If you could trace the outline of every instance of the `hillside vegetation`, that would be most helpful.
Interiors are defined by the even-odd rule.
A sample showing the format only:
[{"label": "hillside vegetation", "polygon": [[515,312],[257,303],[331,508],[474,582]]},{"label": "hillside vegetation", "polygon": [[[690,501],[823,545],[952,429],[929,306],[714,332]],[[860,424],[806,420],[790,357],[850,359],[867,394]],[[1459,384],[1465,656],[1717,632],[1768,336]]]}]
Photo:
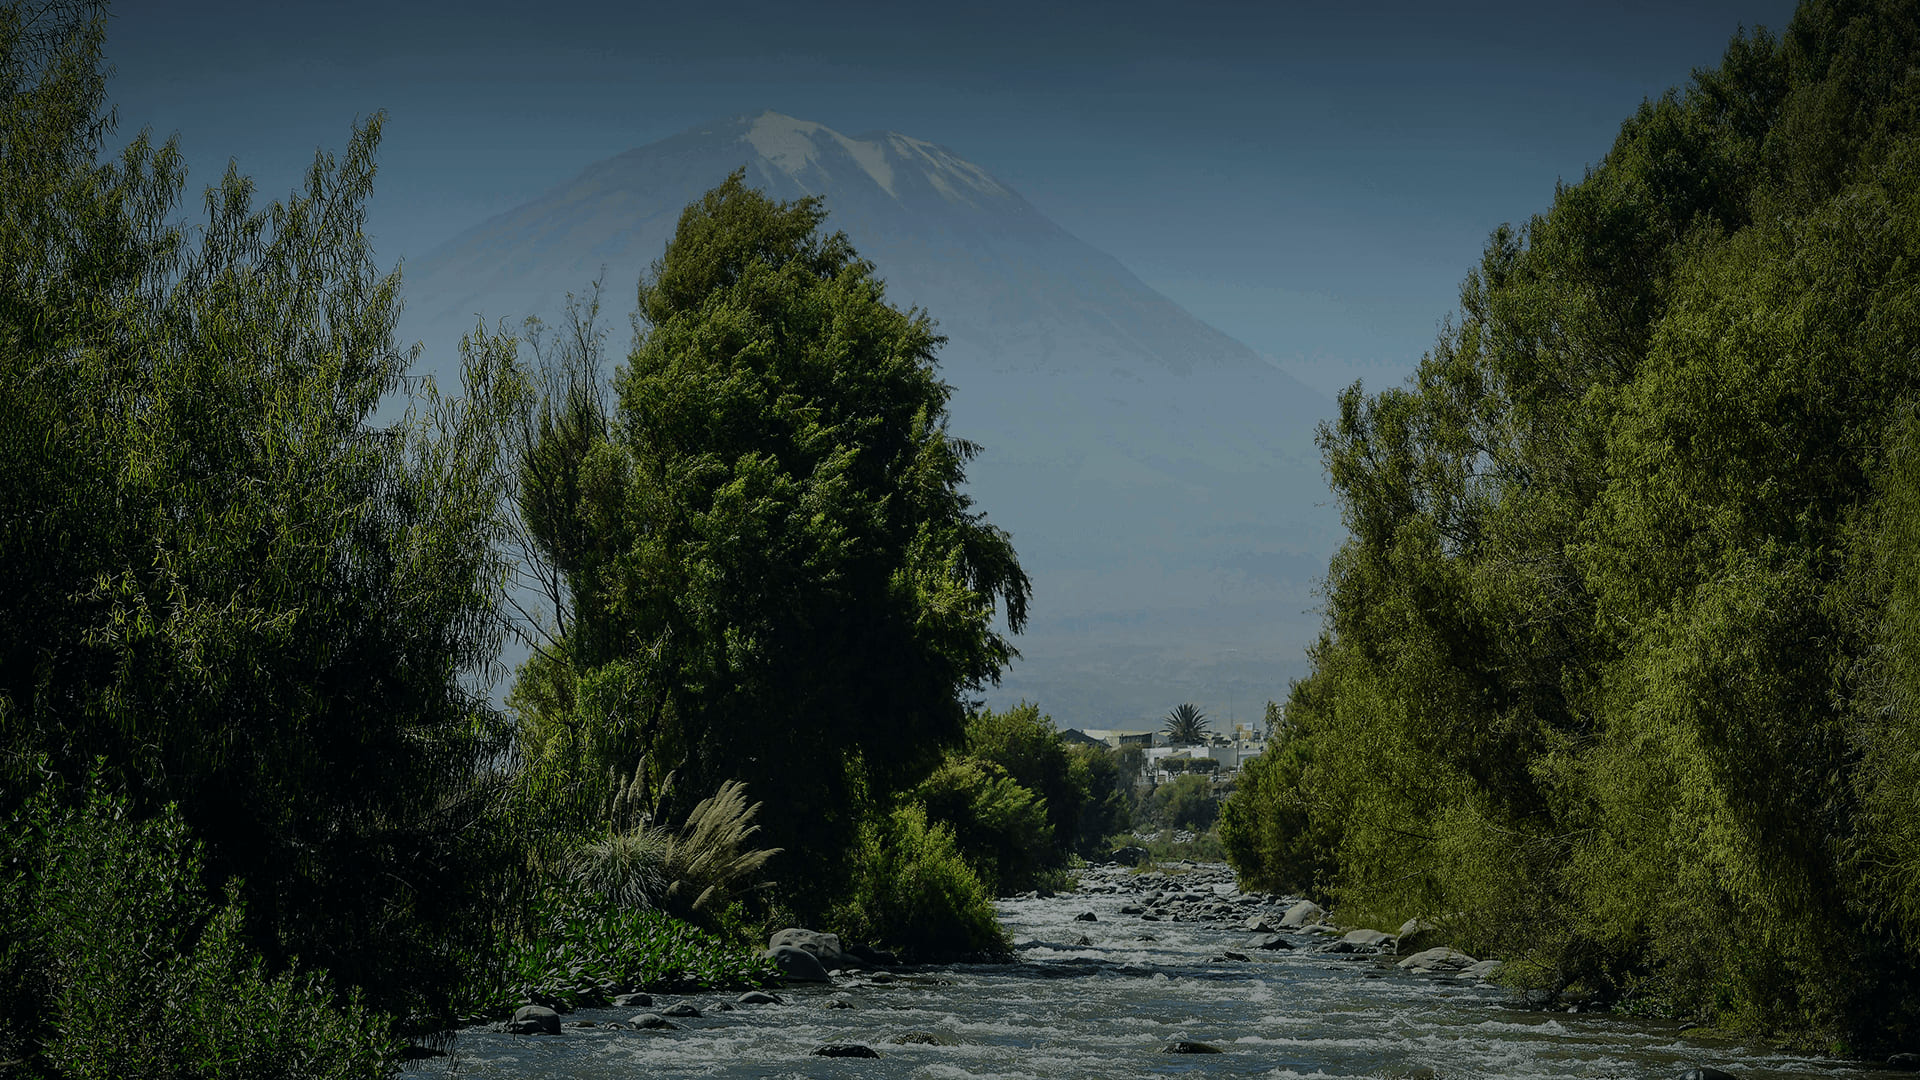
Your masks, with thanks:
[{"label": "hillside vegetation", "polygon": [[1320,441],[1350,535],[1327,571],[1327,625],[1286,712],[1292,728],[1244,778],[1221,828],[1242,879],[1265,887],[1304,886],[1375,914],[1444,917],[1468,946],[1512,958],[1518,977],[1536,989],[1841,1048],[1912,1044],[1920,1001],[1920,711],[1920,27],[1913,3],[1809,0],[1782,35],[1741,33],[1718,66],[1637,110],[1598,166],[1558,190],[1547,213],[1495,232],[1462,288],[1460,309],[1408,385],[1370,394],[1350,388]]}]

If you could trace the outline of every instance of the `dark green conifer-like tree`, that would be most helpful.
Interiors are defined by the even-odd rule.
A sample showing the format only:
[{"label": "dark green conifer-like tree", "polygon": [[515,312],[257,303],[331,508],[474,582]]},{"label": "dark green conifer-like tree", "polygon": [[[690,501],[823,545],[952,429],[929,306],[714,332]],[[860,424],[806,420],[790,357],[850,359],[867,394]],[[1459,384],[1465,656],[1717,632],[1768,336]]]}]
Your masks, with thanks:
[{"label": "dark green conifer-like tree", "polygon": [[[737,173],[683,213],[676,235],[639,290],[641,337],[614,383],[617,400],[602,440],[574,438],[592,410],[557,408],[526,454],[522,480],[537,548],[563,573],[571,622],[523,671],[513,699],[529,737],[528,753],[557,785],[589,786],[610,767],[625,775],[641,757],[655,796],[672,773],[668,804],[691,802],[729,778],[746,781],[750,797],[764,802],[765,842],[787,850],[773,870],[798,905],[822,903],[867,802],[916,782],[964,732],[963,692],[994,679],[1015,653],[996,621],[1017,632],[1024,622],[1029,587],[1007,536],[974,510],[960,486],[973,447],[946,431],[947,388],[933,370],[939,339],[925,315],[889,306],[880,281],[840,233],[822,234],[819,202],[777,203],[750,189]],[[550,476],[580,477],[563,499]]]}]

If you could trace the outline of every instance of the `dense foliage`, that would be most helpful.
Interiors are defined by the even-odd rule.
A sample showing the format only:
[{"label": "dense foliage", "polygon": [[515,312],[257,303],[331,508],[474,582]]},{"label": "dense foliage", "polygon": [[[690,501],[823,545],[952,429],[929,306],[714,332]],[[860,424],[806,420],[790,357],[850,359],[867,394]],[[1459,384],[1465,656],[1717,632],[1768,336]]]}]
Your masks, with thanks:
[{"label": "dense foliage", "polygon": [[[106,16],[92,4],[54,3],[0,7],[0,508],[0,811],[81,806],[97,786],[116,792],[130,821],[183,821],[193,844],[192,870],[214,891],[237,889],[194,946],[200,900],[137,895],[164,883],[149,873],[97,880],[107,863],[36,857],[12,867],[27,894],[48,897],[119,887],[125,904],[161,904],[175,949],[249,979],[244,954],[258,950],[266,962],[255,1002],[309,1000],[309,984],[281,981],[293,956],[392,1014],[445,1015],[468,972],[487,963],[509,852],[499,812],[510,729],[469,678],[498,653],[497,454],[489,436],[496,383],[482,370],[464,403],[427,391],[393,424],[372,419],[412,358],[392,346],[398,279],[375,271],[363,226],[381,117],[354,132],[343,157],[319,156],[300,194],[256,210],[250,183],[232,171],[207,192],[204,223],[190,230],[176,223],[185,170],[175,147],[137,136],[117,159],[101,159],[111,126],[100,57]],[[55,1027],[17,1051],[55,1066],[81,1014],[47,1016],[34,981],[62,979],[53,956],[19,951],[0,1006],[8,1033]],[[188,841],[171,826],[130,825],[112,859],[179,864]],[[112,952],[127,987],[171,978],[163,950]],[[194,1067],[155,1060],[153,1076]]]},{"label": "dense foliage", "polygon": [[958,848],[949,825],[929,821],[926,810],[908,802],[882,817],[875,814],[862,823],[858,843],[852,854],[852,881],[830,915],[833,925],[852,940],[882,943],[915,960],[950,959],[971,954],[1005,955],[1011,946],[998,922],[990,893]]},{"label": "dense foliage", "polygon": [[607,1005],[619,994],[645,990],[685,991],[714,988],[755,988],[780,985],[783,979],[772,963],[713,933],[654,909],[583,902],[561,895],[549,899],[537,932],[517,944],[508,962],[506,980],[490,1004],[500,1013],[525,1001],[566,1009]]},{"label": "dense foliage", "polygon": [[933,373],[938,339],[925,315],[889,307],[873,271],[840,234],[823,235],[817,200],[780,204],[747,187],[738,173],[685,211],[675,237],[640,288],[641,337],[614,379],[614,407],[600,406],[588,334],[560,365],[578,378],[541,377],[544,393],[522,454],[519,505],[535,550],[556,570],[561,612],[553,642],[523,669],[512,700],[528,736],[526,751],[556,789],[583,790],[639,767],[647,792],[670,811],[727,780],[742,780],[765,806],[765,841],[785,850],[773,869],[784,902],[799,912],[820,912],[839,889],[863,819],[924,776],[965,732],[960,692],[993,679],[1013,654],[994,617],[1016,632],[1024,622],[1028,585],[1006,536],[972,509],[960,486],[971,446],[945,432],[947,388]]},{"label": "dense foliage", "polygon": [[10,997],[26,1005],[0,1034],[0,1072],[27,1061],[72,1078],[271,1076],[354,1078],[384,1075],[397,1048],[386,1024],[351,997],[340,1008],[324,978],[288,971],[270,975],[246,945],[244,907],[234,884],[217,900],[208,894],[198,845],[172,807],[145,818],[133,816],[126,801],[93,785],[78,806],[59,807],[45,791],[14,811],[0,837],[0,976]]},{"label": "dense foliage", "polygon": [[1321,440],[1351,536],[1328,571],[1328,628],[1286,710],[1289,727],[1227,805],[1223,836],[1243,876],[1262,886],[1306,885],[1374,910],[1462,915],[1469,945],[1514,958],[1516,972],[1549,989],[1831,1045],[1911,1044],[1920,1039],[1920,843],[1915,777],[1916,499],[1920,479],[1920,11],[1881,0],[1808,0],[1779,39],[1760,32],[1734,38],[1722,63],[1633,115],[1605,159],[1524,227],[1499,229],[1461,291],[1461,310],[1407,386],[1371,395],[1350,389]]}]

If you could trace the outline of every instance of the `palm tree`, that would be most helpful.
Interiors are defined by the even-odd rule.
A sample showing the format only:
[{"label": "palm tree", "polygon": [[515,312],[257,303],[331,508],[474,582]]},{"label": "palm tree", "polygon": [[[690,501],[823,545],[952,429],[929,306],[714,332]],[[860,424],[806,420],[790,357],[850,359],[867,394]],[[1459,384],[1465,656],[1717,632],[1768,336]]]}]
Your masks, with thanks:
[{"label": "palm tree", "polygon": [[1183,703],[1171,711],[1165,719],[1165,730],[1170,745],[1192,745],[1204,743],[1208,739],[1209,731],[1205,716],[1192,703]]}]

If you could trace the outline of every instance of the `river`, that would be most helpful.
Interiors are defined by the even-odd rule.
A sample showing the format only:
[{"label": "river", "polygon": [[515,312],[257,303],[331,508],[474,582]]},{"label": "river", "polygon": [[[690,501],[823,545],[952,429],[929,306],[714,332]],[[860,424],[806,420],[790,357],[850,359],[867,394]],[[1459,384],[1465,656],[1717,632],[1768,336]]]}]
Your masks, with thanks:
[{"label": "river", "polygon": [[[1784,1054],[1762,1045],[1695,1040],[1673,1024],[1594,1013],[1545,1012],[1517,1007],[1503,989],[1471,980],[1402,973],[1386,957],[1333,955],[1316,950],[1329,939],[1290,935],[1291,951],[1252,950],[1245,918],[1284,909],[1246,897],[1227,914],[1190,921],[1149,921],[1119,910],[1140,900],[1125,870],[1095,866],[1082,873],[1080,891],[1053,897],[999,901],[1000,916],[1016,944],[1016,963],[909,969],[887,977],[843,976],[826,986],[794,986],[779,992],[785,1003],[716,1009],[737,994],[657,995],[654,1012],[685,999],[704,1013],[667,1032],[610,1027],[642,1009],[597,1009],[568,1014],[562,1037],[518,1036],[477,1028],[457,1035],[450,1059],[421,1061],[409,1074],[522,1080],[673,1077],[958,1079],[962,1078],[1303,1077],[1450,1078],[1678,1077],[1691,1066],[1714,1066],[1740,1078],[1873,1078],[1903,1076],[1851,1063]],[[1225,867],[1202,867],[1167,878],[1207,904],[1235,901]],[[878,1059],[812,1056],[824,1043],[871,1046]],[[1165,1054],[1164,1047],[1181,1040],[1210,1044],[1219,1054]],[[1230,949],[1249,959],[1216,960]]]}]

